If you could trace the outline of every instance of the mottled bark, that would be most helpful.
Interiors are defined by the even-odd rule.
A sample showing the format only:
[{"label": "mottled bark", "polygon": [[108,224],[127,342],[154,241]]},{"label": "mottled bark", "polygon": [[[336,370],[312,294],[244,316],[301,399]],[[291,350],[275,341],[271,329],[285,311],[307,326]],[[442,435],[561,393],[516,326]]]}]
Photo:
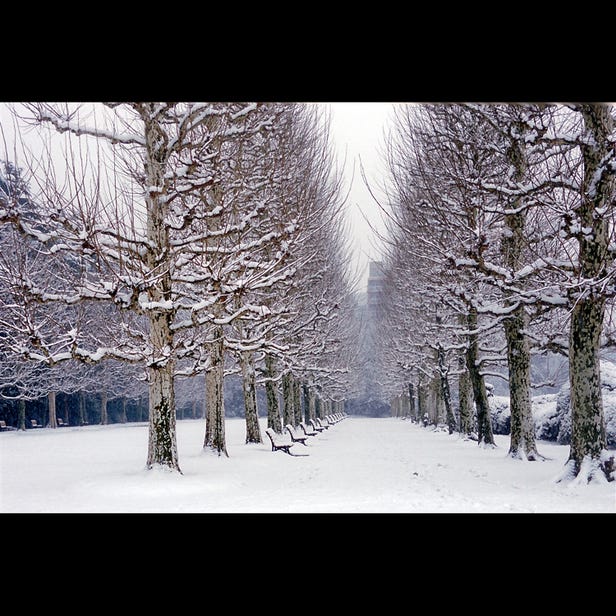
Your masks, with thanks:
[{"label": "mottled bark", "polygon": [[26,430],[26,402],[24,399],[20,399],[19,402],[18,420],[17,427],[20,430]]},{"label": "mottled bark", "polygon": [[456,426],[456,422],[451,403],[451,395],[448,377],[448,369],[445,360],[444,350],[439,343],[438,350],[438,361],[440,377],[441,394],[445,410],[446,422],[448,427],[449,435],[454,433]]},{"label": "mottled bark", "polygon": [[458,393],[459,415],[459,429],[460,433],[470,436],[473,428],[473,397],[469,374],[465,362],[465,356],[461,355],[459,359],[459,368],[461,371],[458,378]]},{"label": "mottled bark", "polygon": [[282,394],[283,410],[282,417],[283,425],[286,425],[290,424],[294,426],[295,420],[293,386],[293,379],[291,373],[286,373],[282,379]]},{"label": "mottled bark", "polygon": [[411,419],[415,421],[417,420],[416,413],[415,397],[414,392],[414,387],[412,382],[408,382],[409,402],[409,415]]},{"label": "mottled bark", "polygon": [[421,377],[419,377],[417,384],[417,414],[418,422],[424,424],[425,404],[425,389],[421,381]]},{"label": "mottled bark", "polygon": [[[268,428],[272,429],[278,434],[282,434],[282,428],[279,404],[278,385],[271,380],[267,380],[265,384],[267,405],[267,422]],[[266,376],[270,379],[275,378],[275,358],[268,353],[265,358],[265,364]]]},{"label": "mottled bark", "polygon": [[440,422],[442,401],[441,394],[440,376],[436,375],[431,379],[429,387],[431,404],[430,405],[430,416],[431,422],[436,428]]},{"label": "mottled bark", "polygon": [[148,372],[149,382],[149,431],[147,465],[148,470],[158,466],[180,471],[178,462],[177,447],[175,436],[175,408],[172,402],[174,398],[174,382],[171,374],[170,378],[168,365],[161,368],[151,367]]},{"label": "mottled bark", "polygon": [[127,398],[123,397],[121,401],[121,406],[120,423],[126,423],[127,421],[127,411],[126,413],[127,405]]},{"label": "mottled bark", "polygon": [[509,377],[511,430],[509,456],[518,459],[536,460],[541,458],[536,449],[535,430],[532,414],[531,393],[531,363],[530,350],[527,337],[523,332],[527,325],[529,319],[522,305],[504,325],[506,339]]},{"label": "mottled bark", "polygon": [[53,428],[57,428],[56,403],[56,391],[50,391],[47,396],[48,400],[48,427]]},{"label": "mottled bark", "polygon": [[[510,400],[511,430],[509,456],[518,459],[536,460],[540,457],[536,449],[531,400],[531,379],[530,375],[531,361],[529,343],[525,332],[528,325],[528,318],[524,305],[520,304],[508,319],[503,322],[507,348]],[[503,234],[501,242],[501,252],[505,266],[513,273],[519,270],[523,265],[523,253],[526,242],[525,231],[526,213],[522,196],[517,196],[508,206],[509,213],[504,217],[507,232]],[[526,146],[522,140],[514,139],[508,151],[507,157],[512,169],[512,179],[516,182],[523,182],[527,169]],[[506,307],[512,306],[517,300],[513,291],[506,290],[504,294]],[[517,134],[522,134],[523,127],[519,127]],[[517,285],[523,285],[525,281],[520,281]]]},{"label": "mottled bark", "polygon": [[256,385],[254,363],[252,352],[241,352],[239,359],[242,377],[242,385],[245,411],[246,433],[246,443],[263,443],[258,419],[258,413],[256,395]]},{"label": "mottled bark", "polygon": [[309,409],[308,413],[309,417],[309,420],[315,420],[316,418],[316,394],[312,388],[310,390]]},{"label": "mottled bark", "polygon": [[100,425],[108,425],[108,395],[106,391],[102,391],[100,395]]},{"label": "mottled bark", "polygon": [[148,246],[145,256],[146,265],[152,276],[152,282],[147,289],[148,302],[152,307],[147,312],[149,323],[149,339],[152,355],[149,361],[148,373],[149,385],[149,432],[147,462],[148,469],[158,466],[180,471],[177,453],[176,428],[176,415],[174,389],[174,363],[173,356],[174,338],[172,329],[173,309],[168,306],[172,300],[171,264],[169,258],[169,238],[167,225],[168,203],[165,193],[168,146],[167,137],[158,120],[153,118],[156,106],[153,102],[143,105],[144,134],[146,142],[144,160],[144,177],[146,208],[146,230]]},{"label": "mottled bark", "polygon": [[293,395],[294,417],[294,426],[297,426],[302,422],[301,404],[301,385],[299,380],[295,379],[293,381]]},{"label": "mottled bark", "polygon": [[303,421],[307,423],[311,420],[310,413],[310,399],[311,401],[310,389],[306,383],[303,383],[302,387],[303,403],[304,417]]},{"label": "mottled bark", "polygon": [[[601,455],[606,448],[606,439],[601,388],[599,353],[599,341],[604,319],[605,299],[600,286],[591,287],[588,283],[585,292],[573,298],[575,302],[571,317],[569,345],[569,373],[570,377],[572,430],[570,452],[564,477],[577,477],[582,481],[601,480],[612,478]],[[588,104],[581,107],[588,144],[582,147],[584,169],[580,205],[576,212],[580,228],[592,231],[579,234],[579,266],[581,279],[594,284],[607,279],[608,269],[614,258],[609,252],[609,225],[616,195],[615,171],[609,171],[606,162],[610,156],[614,159],[613,146],[609,140],[614,128],[608,105]]]},{"label": "mottled bark", "polygon": [[472,388],[477,417],[478,439],[479,444],[483,444],[492,446],[495,445],[491,423],[490,411],[484,377],[480,374],[479,359],[479,343],[477,331],[477,313],[474,308],[470,308],[467,317],[468,328],[469,332],[468,337],[468,347],[466,353],[466,363]]},{"label": "mottled bark", "polygon": [[68,426],[70,422],[69,412],[68,395],[64,394],[63,398],[64,418],[63,418],[66,425]]},{"label": "mottled bark", "polygon": [[85,394],[83,391],[79,391],[79,425],[87,425],[89,422],[89,420],[87,412],[87,408],[85,398]]},{"label": "mottled bark", "polygon": [[224,380],[224,350],[223,327],[219,325],[214,327],[214,339],[210,344],[210,369],[206,374],[205,382],[206,392],[206,429],[204,443],[204,450],[209,450],[220,456],[224,454],[228,457],[225,438]]}]

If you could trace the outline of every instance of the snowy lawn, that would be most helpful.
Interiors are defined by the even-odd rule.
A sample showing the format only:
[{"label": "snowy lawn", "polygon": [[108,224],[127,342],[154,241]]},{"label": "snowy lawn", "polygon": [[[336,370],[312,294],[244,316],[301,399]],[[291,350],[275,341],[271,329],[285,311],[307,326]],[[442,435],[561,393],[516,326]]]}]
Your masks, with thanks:
[{"label": "snowy lawn", "polygon": [[308,441],[308,447],[296,444],[291,451],[310,455],[294,458],[282,452],[272,452],[262,419],[263,444],[244,445],[245,425],[243,418],[226,420],[228,459],[201,452],[205,420],[183,420],[178,422],[179,459],[183,474],[144,470],[147,446],[147,425],[127,424],[0,433],[0,512],[86,512],[311,513],[520,512],[583,513],[616,512],[616,483],[584,486],[565,486],[552,481],[561,472],[570,447],[539,440],[539,451],[550,459],[545,462],[519,462],[506,457],[510,437],[497,435],[498,449],[485,449],[444,432],[434,432],[399,419],[350,417]]}]

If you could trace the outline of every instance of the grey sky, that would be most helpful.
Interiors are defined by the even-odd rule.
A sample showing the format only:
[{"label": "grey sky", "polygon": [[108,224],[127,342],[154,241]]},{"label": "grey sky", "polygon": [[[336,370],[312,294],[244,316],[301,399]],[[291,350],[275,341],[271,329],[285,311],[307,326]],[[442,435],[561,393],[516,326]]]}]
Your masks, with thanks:
[{"label": "grey sky", "polygon": [[382,214],[367,189],[360,173],[360,159],[364,167],[368,181],[373,192],[378,196],[379,192],[378,186],[384,173],[384,162],[380,154],[384,146],[384,130],[393,111],[392,103],[372,103],[351,102],[347,103],[325,103],[332,111],[332,136],[337,144],[340,161],[344,159],[346,147],[346,175],[349,183],[355,166],[354,178],[347,206],[358,266],[363,270],[362,281],[367,281],[367,262],[378,257],[378,240],[370,229],[371,225],[379,230],[383,230]]}]

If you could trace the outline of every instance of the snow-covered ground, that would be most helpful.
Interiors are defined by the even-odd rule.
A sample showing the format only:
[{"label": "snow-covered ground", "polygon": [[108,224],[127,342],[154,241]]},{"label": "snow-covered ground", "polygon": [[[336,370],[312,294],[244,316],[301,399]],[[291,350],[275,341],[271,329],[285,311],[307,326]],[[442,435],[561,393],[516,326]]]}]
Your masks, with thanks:
[{"label": "snow-covered ground", "polygon": [[350,417],[310,440],[307,448],[297,443],[292,450],[307,456],[295,457],[271,450],[262,421],[264,443],[246,445],[244,419],[227,419],[226,428],[229,459],[203,453],[204,420],[183,420],[178,422],[178,446],[182,475],[144,469],[147,446],[147,427],[144,423],[6,432],[0,434],[0,512],[103,512],[300,513],[531,512],[616,513],[616,481],[605,485],[569,486],[555,483],[568,455],[569,447],[540,440],[538,450],[550,459],[544,462],[521,462],[507,458],[509,436],[497,436],[498,449],[485,449],[446,432],[435,432],[399,419]]}]

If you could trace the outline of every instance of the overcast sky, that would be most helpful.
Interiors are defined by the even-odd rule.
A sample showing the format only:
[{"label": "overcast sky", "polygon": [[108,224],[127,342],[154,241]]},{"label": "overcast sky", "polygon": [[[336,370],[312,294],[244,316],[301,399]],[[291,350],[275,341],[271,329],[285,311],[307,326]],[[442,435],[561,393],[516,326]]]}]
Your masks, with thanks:
[{"label": "overcast sky", "polygon": [[337,144],[340,161],[344,159],[346,147],[346,166],[347,186],[351,179],[355,163],[355,171],[351,191],[348,201],[348,210],[358,267],[362,269],[362,287],[367,279],[368,260],[378,259],[378,241],[371,229],[371,225],[379,230],[383,230],[382,214],[365,185],[360,172],[360,158],[365,170],[368,182],[375,195],[379,195],[378,185],[384,172],[384,162],[380,154],[384,146],[384,130],[393,112],[393,106],[389,103],[372,103],[352,102],[348,103],[325,103],[332,111],[332,136]]}]

